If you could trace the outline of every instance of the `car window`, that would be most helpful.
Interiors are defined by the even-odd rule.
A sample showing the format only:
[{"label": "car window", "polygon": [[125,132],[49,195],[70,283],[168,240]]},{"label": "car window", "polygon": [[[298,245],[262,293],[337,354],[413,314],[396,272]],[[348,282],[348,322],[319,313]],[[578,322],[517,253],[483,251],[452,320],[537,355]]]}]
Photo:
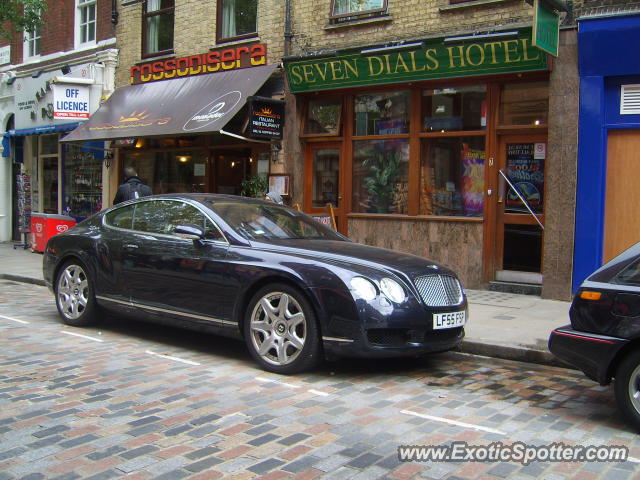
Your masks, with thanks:
[{"label": "car window", "polygon": [[129,205],[111,211],[105,215],[105,222],[107,225],[119,228],[130,229],[132,228],[132,224],[134,207],[133,205]]},{"label": "car window", "polygon": [[212,202],[210,207],[219,215],[238,233],[248,239],[321,239],[344,240],[339,234],[306,215],[295,210],[272,203],[254,202],[241,203],[233,202]]},{"label": "car window", "polygon": [[152,233],[165,233],[166,225],[166,212],[165,210],[168,202],[160,201],[145,201],[134,204],[133,229],[138,231]]},{"label": "car window", "polygon": [[628,266],[619,273],[616,276],[613,280],[613,282],[619,284],[636,286],[640,286],[640,259],[634,262]]},{"label": "car window", "polygon": [[210,240],[224,240],[223,235],[210,219],[194,206],[184,202],[175,201],[167,202],[166,211],[166,220],[164,233],[171,234],[175,234],[175,230],[177,226],[194,225],[204,230],[204,238]]}]

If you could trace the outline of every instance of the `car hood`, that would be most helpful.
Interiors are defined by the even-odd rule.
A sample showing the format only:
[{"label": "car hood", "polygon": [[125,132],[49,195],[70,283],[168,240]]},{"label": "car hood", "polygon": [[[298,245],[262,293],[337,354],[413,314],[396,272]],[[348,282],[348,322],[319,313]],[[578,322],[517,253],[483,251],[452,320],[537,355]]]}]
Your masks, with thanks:
[{"label": "car hood", "polygon": [[334,240],[292,239],[288,240],[279,240],[272,243],[251,241],[253,248],[258,248],[262,250],[283,253],[309,259],[313,259],[338,265],[345,268],[352,268],[356,265],[393,272],[400,276],[407,275],[412,278],[419,276],[438,273],[456,276],[453,271],[431,260],[411,254],[365,245],[353,242]]}]

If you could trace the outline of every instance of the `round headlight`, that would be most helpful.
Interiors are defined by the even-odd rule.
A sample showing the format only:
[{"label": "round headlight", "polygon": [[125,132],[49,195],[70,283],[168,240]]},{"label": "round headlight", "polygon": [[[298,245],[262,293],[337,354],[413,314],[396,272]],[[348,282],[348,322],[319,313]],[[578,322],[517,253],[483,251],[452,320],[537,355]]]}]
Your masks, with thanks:
[{"label": "round headlight", "polygon": [[380,281],[380,285],[382,293],[395,303],[401,303],[405,300],[406,296],[404,290],[400,284],[394,280],[390,278],[384,278]]},{"label": "round headlight", "polygon": [[375,285],[370,281],[362,277],[353,277],[350,282],[351,289],[357,296],[365,300],[370,301],[374,299],[377,295],[377,291]]}]

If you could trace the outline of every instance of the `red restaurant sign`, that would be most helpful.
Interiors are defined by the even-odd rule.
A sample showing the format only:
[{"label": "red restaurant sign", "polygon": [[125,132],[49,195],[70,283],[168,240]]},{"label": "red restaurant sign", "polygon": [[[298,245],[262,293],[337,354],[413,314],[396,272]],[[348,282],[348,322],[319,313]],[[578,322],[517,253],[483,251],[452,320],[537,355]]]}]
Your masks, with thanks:
[{"label": "red restaurant sign", "polygon": [[251,45],[213,51],[202,54],[176,58],[170,58],[165,60],[148,62],[132,66],[130,70],[130,84],[137,84],[182,77],[198,75],[216,72],[233,70],[266,64],[266,46],[262,44]]}]

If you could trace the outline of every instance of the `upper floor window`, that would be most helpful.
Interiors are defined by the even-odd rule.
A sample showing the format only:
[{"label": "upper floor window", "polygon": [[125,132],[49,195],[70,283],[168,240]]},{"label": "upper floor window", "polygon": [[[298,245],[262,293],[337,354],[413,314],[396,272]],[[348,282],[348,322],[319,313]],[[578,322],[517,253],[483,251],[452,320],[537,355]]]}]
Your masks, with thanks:
[{"label": "upper floor window", "polygon": [[364,17],[378,15],[387,11],[387,0],[332,0],[331,15],[332,20],[336,22]]},{"label": "upper floor window", "polygon": [[174,30],[174,0],[147,0],[144,2],[143,15],[143,56],[152,56],[167,53],[173,52]]},{"label": "upper floor window", "polygon": [[36,27],[33,31],[25,32],[24,39],[25,43],[25,47],[24,52],[25,57],[32,57],[40,55],[40,48],[41,42],[40,27]]},{"label": "upper floor window", "polygon": [[77,27],[78,43],[80,44],[93,43],[96,41],[96,0],[77,0]]},{"label": "upper floor window", "polygon": [[255,35],[257,31],[257,0],[218,0],[218,18],[217,41],[250,37]]}]

